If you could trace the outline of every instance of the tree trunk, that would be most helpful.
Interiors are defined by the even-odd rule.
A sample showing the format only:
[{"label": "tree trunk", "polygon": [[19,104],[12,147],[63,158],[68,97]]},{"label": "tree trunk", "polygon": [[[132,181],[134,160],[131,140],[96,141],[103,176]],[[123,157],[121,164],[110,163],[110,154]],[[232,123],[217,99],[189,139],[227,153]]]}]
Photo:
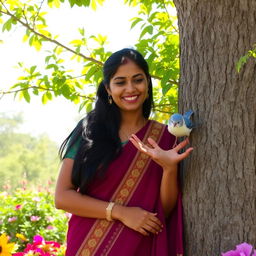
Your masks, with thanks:
[{"label": "tree trunk", "polygon": [[185,231],[185,256],[217,256],[228,250],[234,249],[237,244],[244,242],[250,243],[256,247],[256,89],[256,59],[250,59],[238,74],[235,68],[237,61],[251,49],[256,42],[256,0],[201,0],[174,0],[177,9],[180,33],[181,72],[179,94],[179,112],[191,109],[195,110],[194,121],[200,125],[192,131],[190,140],[194,150],[191,156],[184,163],[185,178],[183,182],[183,192]]}]

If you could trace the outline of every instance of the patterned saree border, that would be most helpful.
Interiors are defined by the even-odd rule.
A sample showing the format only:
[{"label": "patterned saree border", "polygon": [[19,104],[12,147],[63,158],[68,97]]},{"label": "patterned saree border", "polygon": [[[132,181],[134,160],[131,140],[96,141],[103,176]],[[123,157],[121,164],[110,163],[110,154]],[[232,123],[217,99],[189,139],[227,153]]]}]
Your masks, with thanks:
[{"label": "patterned saree border", "polygon": [[[150,157],[138,151],[137,152],[130,166],[118,187],[110,200],[116,203],[124,205],[127,205],[137,187],[145,172],[149,164]],[[110,222],[104,219],[100,219],[96,220],[90,231],[85,238],[76,255],[77,256],[91,256],[95,255],[101,244],[101,243],[108,234],[115,222]],[[146,133],[144,136],[142,141],[147,144],[147,138],[150,137],[158,143],[164,131],[165,125],[159,123],[155,121],[151,121]],[[121,224],[116,227],[114,232],[103,251],[105,256],[112,249],[113,243],[117,239],[123,228]]]}]

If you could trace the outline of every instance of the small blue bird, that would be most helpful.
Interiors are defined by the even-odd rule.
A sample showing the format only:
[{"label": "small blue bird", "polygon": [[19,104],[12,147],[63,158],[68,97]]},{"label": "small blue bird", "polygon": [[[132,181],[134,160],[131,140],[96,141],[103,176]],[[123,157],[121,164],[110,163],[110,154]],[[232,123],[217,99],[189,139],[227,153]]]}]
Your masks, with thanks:
[{"label": "small blue bird", "polygon": [[188,137],[193,128],[194,127],[192,122],[190,119],[192,115],[194,112],[191,110],[190,110],[186,112],[185,111],[184,115],[177,113],[173,114],[170,118],[168,122],[168,131],[175,136],[176,136],[176,140],[175,144],[176,146],[177,138],[178,137],[182,137],[186,136]]}]

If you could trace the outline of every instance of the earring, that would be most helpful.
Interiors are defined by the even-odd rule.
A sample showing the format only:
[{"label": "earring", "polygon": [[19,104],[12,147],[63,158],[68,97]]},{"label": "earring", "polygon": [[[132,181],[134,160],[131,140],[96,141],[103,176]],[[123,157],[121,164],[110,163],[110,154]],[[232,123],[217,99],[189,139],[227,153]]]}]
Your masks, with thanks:
[{"label": "earring", "polygon": [[111,95],[108,95],[108,101],[110,105],[114,102],[113,101]]}]

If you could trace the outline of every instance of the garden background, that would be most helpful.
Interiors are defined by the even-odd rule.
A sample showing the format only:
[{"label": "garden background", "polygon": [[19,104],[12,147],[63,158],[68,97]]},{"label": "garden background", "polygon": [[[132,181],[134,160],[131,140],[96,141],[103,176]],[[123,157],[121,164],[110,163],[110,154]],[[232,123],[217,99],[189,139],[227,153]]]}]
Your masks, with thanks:
[{"label": "garden background", "polygon": [[[195,110],[194,121],[200,124],[191,135],[191,142],[195,149],[191,157],[185,161],[182,171],[183,187],[186,255],[219,255],[224,251],[230,250],[243,241],[256,245],[256,145],[256,100],[255,51],[256,33],[254,28],[256,20],[256,4],[248,0],[231,2],[227,0],[222,0],[217,3],[210,1],[148,1],[126,0],[124,2],[96,0],[87,1],[73,0],[24,1],[0,0],[0,20],[3,33],[2,44],[14,42],[13,47],[1,57],[0,122],[0,184],[2,188],[0,208],[0,233],[9,235],[9,243],[4,234],[0,238],[0,254],[12,249],[11,241],[16,243],[16,251],[29,250],[40,250],[41,255],[64,255],[66,225],[70,215],[54,209],[53,202],[53,190],[58,170],[57,148],[78,119],[92,109],[95,96],[95,91],[101,79],[101,66],[112,51],[125,47],[135,47],[147,58],[154,83],[154,98],[155,108],[151,117],[165,123],[172,113],[191,109]],[[22,114],[7,114],[6,102],[10,103],[10,96],[15,103],[19,100],[26,103],[26,114],[31,109],[37,110],[33,123],[53,131],[51,135],[41,134],[34,134],[22,119]],[[43,115],[43,110],[37,106],[43,104],[52,113],[54,108],[53,102],[60,102],[61,107],[53,115]],[[6,71],[5,64],[24,51],[26,56],[15,61],[13,71]],[[97,32],[97,25],[102,30]],[[72,27],[73,22],[77,28]]]}]

